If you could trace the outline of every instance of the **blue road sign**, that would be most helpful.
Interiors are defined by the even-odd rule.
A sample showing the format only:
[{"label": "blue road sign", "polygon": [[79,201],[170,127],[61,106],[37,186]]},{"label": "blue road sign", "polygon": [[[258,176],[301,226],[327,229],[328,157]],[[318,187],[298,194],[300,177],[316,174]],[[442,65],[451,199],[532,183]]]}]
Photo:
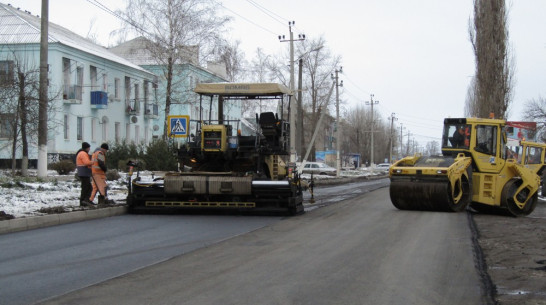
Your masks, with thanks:
[{"label": "blue road sign", "polygon": [[188,115],[180,115],[178,116],[169,116],[168,119],[168,127],[170,132],[169,135],[173,137],[187,137],[188,135],[188,129],[189,121],[190,119]]}]

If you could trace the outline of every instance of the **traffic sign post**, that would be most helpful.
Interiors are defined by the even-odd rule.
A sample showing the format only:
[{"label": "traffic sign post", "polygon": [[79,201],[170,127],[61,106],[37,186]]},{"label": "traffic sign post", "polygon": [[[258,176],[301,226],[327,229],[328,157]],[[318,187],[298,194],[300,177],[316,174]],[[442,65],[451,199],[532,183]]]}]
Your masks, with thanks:
[{"label": "traffic sign post", "polygon": [[176,116],[168,116],[168,120],[169,136],[177,138],[183,137],[187,137],[188,136],[188,132],[190,117],[187,115],[178,115]]}]

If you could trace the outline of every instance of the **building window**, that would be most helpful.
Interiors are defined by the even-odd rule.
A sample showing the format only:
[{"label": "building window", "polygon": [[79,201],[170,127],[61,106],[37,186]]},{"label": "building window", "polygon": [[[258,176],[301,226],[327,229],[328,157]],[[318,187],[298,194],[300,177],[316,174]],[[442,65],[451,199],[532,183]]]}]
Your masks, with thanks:
[{"label": "building window", "polygon": [[138,144],[140,140],[140,127],[139,125],[135,125],[135,143],[137,143]]},{"label": "building window", "polygon": [[9,86],[13,84],[14,80],[14,62],[12,61],[0,61],[0,86]]},{"label": "building window", "polygon": [[82,100],[82,96],[83,90],[82,92],[83,84],[83,72],[84,74],[83,68],[82,66],[78,66],[76,70],[76,79],[77,77],[76,84],[74,90],[75,95],[75,99],[80,100]]},{"label": "building window", "polygon": [[118,143],[119,143],[121,139],[120,138],[120,124],[119,122],[115,122],[115,142]]},{"label": "building window", "polygon": [[5,113],[7,114],[0,114],[0,138],[12,138],[13,136],[13,127],[12,123],[14,122],[15,116],[14,114],[9,114]]},{"label": "building window", "polygon": [[145,103],[147,103],[149,99],[149,81],[144,81],[143,87],[144,95],[144,99]]},{"label": "building window", "polygon": [[92,118],[91,121],[91,140],[92,142],[96,142],[96,132],[97,120],[96,118]]},{"label": "building window", "polygon": [[137,83],[135,84],[134,85],[134,109],[138,114],[140,111],[140,101],[139,84]]},{"label": "building window", "polygon": [[107,142],[108,140],[108,120],[103,120],[102,127],[102,136],[103,142]]},{"label": "building window", "polygon": [[67,114],[65,114],[64,117],[64,139],[67,140],[69,139],[69,118]]},{"label": "building window", "polygon": [[62,57],[63,73],[63,80],[64,84],[63,97],[65,100],[69,99],[70,90],[71,84],[71,80],[70,75],[71,77],[70,68],[70,59]]},{"label": "building window", "polygon": [[125,99],[127,103],[128,103],[131,97],[131,90],[130,81],[130,77],[125,77]]},{"label": "building window", "polygon": [[[63,81],[63,100],[82,100],[83,73],[83,67],[79,65],[75,61],[62,57]],[[77,65],[75,71],[72,70],[72,66],[74,66]]]},{"label": "building window", "polygon": [[77,140],[80,141],[83,139],[83,117],[77,117]]},{"label": "building window", "polygon": [[104,92],[108,92],[108,75],[104,73],[103,75],[102,73],[102,89]]},{"label": "building window", "polygon": [[94,66],[90,66],[90,77],[91,87],[91,91],[95,91],[97,88],[96,89],[97,83],[97,68]]},{"label": "building window", "polygon": [[128,144],[131,140],[131,136],[130,123],[127,123],[126,126],[126,136],[125,138]]},{"label": "building window", "polygon": [[148,144],[149,138],[149,130],[146,128],[145,127],[144,142],[146,144]]},{"label": "building window", "polygon": [[114,81],[114,97],[115,99],[119,99],[120,97],[120,80],[119,78],[115,78]]}]

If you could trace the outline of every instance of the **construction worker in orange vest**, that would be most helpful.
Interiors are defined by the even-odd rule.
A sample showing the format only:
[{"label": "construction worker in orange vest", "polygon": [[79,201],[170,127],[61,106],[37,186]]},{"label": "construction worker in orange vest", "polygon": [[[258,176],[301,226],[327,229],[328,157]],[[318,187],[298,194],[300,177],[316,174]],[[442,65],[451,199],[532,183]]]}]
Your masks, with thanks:
[{"label": "construction worker in orange vest", "polygon": [[99,205],[109,204],[113,204],[114,202],[108,199],[107,194],[106,171],[107,171],[106,162],[106,153],[109,148],[108,144],[104,143],[100,147],[95,150],[92,156],[92,161],[93,163],[91,167],[92,173],[92,185],[93,187],[90,199],[91,203],[94,199],[95,196],[99,191],[98,202]]},{"label": "construction worker in orange vest", "polygon": [[88,201],[92,191],[91,178],[92,172],[91,167],[93,163],[91,159],[89,154],[90,148],[90,144],[86,142],[82,142],[82,148],[77,152],[76,156],[77,174],[81,182],[80,206],[90,206],[92,203]]}]

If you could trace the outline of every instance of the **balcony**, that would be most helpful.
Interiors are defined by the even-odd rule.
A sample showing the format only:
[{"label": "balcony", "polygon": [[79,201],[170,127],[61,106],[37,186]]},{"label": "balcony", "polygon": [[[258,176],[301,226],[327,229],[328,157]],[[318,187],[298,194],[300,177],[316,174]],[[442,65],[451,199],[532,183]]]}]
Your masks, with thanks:
[{"label": "balcony", "polygon": [[151,104],[145,103],[144,109],[144,114],[146,119],[157,119],[158,117],[158,111],[159,109],[158,104]]},{"label": "balcony", "polygon": [[63,102],[66,104],[81,104],[82,100],[82,86],[78,85],[66,85],[64,86],[63,95]]},{"label": "balcony", "polygon": [[140,102],[134,99],[129,99],[131,100],[126,100],[126,114],[129,115],[136,115],[140,113]]},{"label": "balcony", "polygon": [[104,109],[108,108],[108,96],[107,92],[101,91],[91,91],[91,108],[94,109]]}]

